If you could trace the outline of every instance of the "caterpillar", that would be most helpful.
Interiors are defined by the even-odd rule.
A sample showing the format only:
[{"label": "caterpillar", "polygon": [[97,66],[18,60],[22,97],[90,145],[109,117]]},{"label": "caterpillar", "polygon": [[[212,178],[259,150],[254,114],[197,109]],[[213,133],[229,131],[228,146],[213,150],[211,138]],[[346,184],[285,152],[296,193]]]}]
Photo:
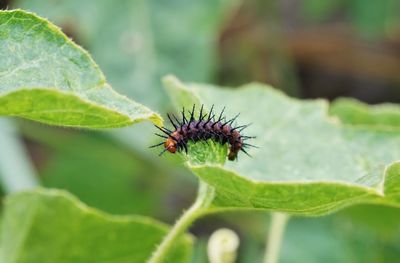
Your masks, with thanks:
[{"label": "caterpillar", "polygon": [[167,114],[169,120],[174,128],[173,130],[155,125],[163,134],[154,133],[158,136],[166,140],[149,147],[151,148],[161,146],[163,145],[164,149],[160,152],[159,157],[167,151],[171,153],[180,152],[184,150],[187,154],[188,150],[187,143],[191,141],[195,142],[202,141],[206,142],[210,139],[223,145],[228,143],[229,147],[228,158],[231,161],[236,160],[240,150],[250,157],[250,155],[245,149],[249,147],[257,147],[244,141],[255,138],[255,136],[246,136],[241,134],[242,131],[250,125],[249,124],[233,127],[233,122],[238,118],[240,114],[237,114],[233,119],[227,120],[223,115],[225,110],[225,106],[220,113],[217,120],[213,111],[214,111],[214,105],[212,105],[210,112],[203,115],[204,105],[201,105],[198,119],[195,118],[195,109],[196,105],[194,104],[188,118],[186,116],[184,106],[181,112],[182,116],[181,121],[173,114]]}]

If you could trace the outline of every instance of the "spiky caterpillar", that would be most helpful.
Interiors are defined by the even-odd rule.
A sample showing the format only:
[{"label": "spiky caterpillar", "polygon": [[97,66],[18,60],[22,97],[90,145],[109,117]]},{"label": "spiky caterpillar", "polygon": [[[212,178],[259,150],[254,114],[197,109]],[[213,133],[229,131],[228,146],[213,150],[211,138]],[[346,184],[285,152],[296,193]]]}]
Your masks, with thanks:
[{"label": "spiky caterpillar", "polygon": [[212,107],[209,113],[203,115],[203,104],[201,107],[199,114],[199,118],[195,120],[195,106],[194,104],[191,112],[189,112],[190,118],[186,118],[185,109],[182,110],[182,119],[180,120],[174,115],[172,115],[173,120],[169,114],[166,114],[174,128],[174,131],[169,129],[155,125],[155,126],[166,135],[158,134],[156,132],[156,135],[165,139],[165,141],[149,147],[165,146],[163,150],[160,154],[161,155],[167,151],[171,153],[179,152],[183,150],[188,151],[187,144],[190,141],[196,142],[201,141],[207,142],[208,138],[223,145],[227,143],[229,147],[228,159],[232,161],[236,159],[240,150],[249,155],[245,149],[245,148],[254,146],[245,142],[245,140],[256,137],[242,135],[241,132],[250,125],[244,125],[233,127],[233,123],[239,115],[238,113],[234,118],[227,121],[223,115],[225,108],[220,112],[218,119],[215,119],[215,114],[213,114],[214,105]]}]

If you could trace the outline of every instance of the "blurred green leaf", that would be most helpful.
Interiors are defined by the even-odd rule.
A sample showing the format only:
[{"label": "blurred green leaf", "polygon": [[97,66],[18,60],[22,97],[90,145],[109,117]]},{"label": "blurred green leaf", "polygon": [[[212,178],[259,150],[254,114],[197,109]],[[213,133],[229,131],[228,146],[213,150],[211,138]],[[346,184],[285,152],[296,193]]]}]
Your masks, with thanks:
[{"label": "blurred green leaf", "polygon": [[387,35],[389,29],[393,30],[397,28],[397,30],[399,29],[398,20],[398,11],[400,6],[397,0],[366,1],[360,0],[353,0],[348,2],[348,9],[349,17],[355,29],[361,34],[366,37],[381,37]]},{"label": "blurred green leaf", "polygon": [[334,101],[331,105],[329,111],[331,115],[336,116],[345,124],[366,126],[367,127],[373,129],[373,128],[385,130],[400,130],[400,106],[396,104],[389,104],[389,103],[372,106],[361,102],[354,99],[345,98],[341,98]]},{"label": "blurred green leaf", "polygon": [[281,249],[280,261],[283,263],[295,262],[302,263],[314,263],[325,262],[329,263],[338,262],[354,262],[354,258],[351,256],[352,248],[348,247],[347,241],[336,232],[333,226],[327,219],[317,218],[302,219],[294,218],[290,221],[285,233],[285,235]]},{"label": "blurred green leaf", "polygon": [[294,218],[290,221],[284,238],[281,255],[281,263],[291,262],[306,263],[322,262],[333,263],[346,262],[365,263],[396,262],[400,254],[399,226],[398,222],[399,218],[400,209],[381,206],[363,205],[349,208],[331,216],[322,218]]},{"label": "blurred green leaf", "polygon": [[383,240],[394,240],[399,237],[400,231],[400,209],[392,207],[385,206],[371,205],[358,205],[347,209],[343,210],[338,213],[338,216],[351,220],[353,225],[362,228],[366,228],[377,236]]},{"label": "blurred green leaf", "polygon": [[329,18],[343,6],[343,0],[326,0],[322,1],[316,0],[306,0],[301,2],[300,9],[304,14],[303,14],[304,18],[313,21],[321,21],[329,19]]},{"label": "blurred green leaf", "polygon": [[[39,175],[45,187],[63,189],[76,196],[89,206],[114,214],[131,214],[152,215],[166,220],[175,218],[180,208],[187,205],[186,201],[195,191],[193,178],[182,175],[182,169],[166,169],[165,164],[157,157],[159,162],[154,163],[134,152],[126,145],[117,143],[104,133],[80,132],[48,127],[36,123],[20,121],[20,129],[27,141],[35,160]],[[184,190],[180,189],[184,185]]]},{"label": "blurred green leaf", "polygon": [[102,73],[86,51],[82,49],[65,36],[61,31],[49,22],[30,13],[19,10],[0,11],[0,69],[0,115],[7,115],[18,116],[55,125],[99,128],[124,126],[147,119],[159,124],[163,122],[161,117],[143,106],[113,91],[107,83]]},{"label": "blurred green leaf", "polygon": [[199,238],[201,239],[196,239],[195,248],[194,246],[192,260],[189,262],[194,263],[209,263],[208,259],[207,258],[207,239],[205,238]]},{"label": "blurred green leaf", "polygon": [[352,0],[348,1],[340,0],[327,0],[323,1],[315,0],[303,0],[300,5],[300,10],[302,11],[304,19],[313,22],[329,21],[333,19],[338,15],[345,16],[345,21],[347,20],[354,29],[361,35],[368,38],[391,37],[399,30],[399,18],[398,14],[400,6],[399,1],[395,0],[368,1],[360,0]]},{"label": "blurred green leaf", "polygon": [[165,188],[163,180],[154,182],[153,177],[162,173],[158,168],[143,160],[133,153],[125,149],[118,147],[108,139],[100,136],[90,136],[82,134],[62,134],[46,132],[47,139],[45,143],[49,146],[51,151],[40,172],[45,187],[65,189],[78,197],[87,204],[113,214],[154,214],[157,210],[157,200],[161,200],[163,192],[161,190]]},{"label": "blurred green leaf", "polygon": [[[324,214],[355,203],[381,203],[399,206],[399,199],[395,196],[399,195],[400,162],[392,163],[400,159],[400,133],[389,132],[342,126],[327,116],[328,104],[324,101],[303,101],[292,99],[265,85],[253,83],[234,90],[218,88],[210,85],[192,84],[183,84],[171,76],[165,79],[167,90],[171,95],[182,99],[180,106],[197,101],[204,104],[208,110],[213,103],[220,110],[227,105],[226,112],[227,119],[241,112],[240,122],[253,123],[245,132],[246,135],[254,135],[258,138],[252,141],[260,149],[249,149],[252,158],[239,154],[239,162],[228,162],[223,166],[207,163],[200,164],[188,162],[188,167],[198,176],[216,189],[217,194],[213,204],[215,209],[226,208],[243,208],[264,209],[287,212],[292,214],[313,215]],[[191,93],[192,99],[183,96]]]},{"label": "blurred green leaf", "polygon": [[[165,225],[148,218],[134,216],[126,217],[108,215],[88,207],[66,192],[55,190],[35,190],[37,191],[24,192],[10,196],[7,200],[2,224],[0,254],[1,262],[118,262],[135,262],[142,263],[150,256],[154,248],[166,233],[168,229]],[[175,244],[174,248],[166,262],[188,262],[191,251],[190,247],[192,242],[190,236],[184,236]]]}]

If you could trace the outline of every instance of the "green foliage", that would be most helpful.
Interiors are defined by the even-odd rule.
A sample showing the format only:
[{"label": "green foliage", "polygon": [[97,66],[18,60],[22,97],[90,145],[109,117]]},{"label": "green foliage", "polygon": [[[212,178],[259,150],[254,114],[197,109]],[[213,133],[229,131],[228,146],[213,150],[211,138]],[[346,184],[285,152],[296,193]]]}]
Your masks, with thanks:
[{"label": "green foliage", "polygon": [[390,38],[399,28],[399,19],[398,12],[400,5],[398,1],[394,0],[371,1],[357,0],[351,0],[347,1],[341,0],[327,0],[323,1],[313,0],[303,0],[300,9],[304,19],[311,21],[316,22],[328,21],[339,14],[343,14],[351,27],[357,31],[357,33],[365,38],[381,38],[386,36]]},{"label": "green foliage", "polygon": [[153,175],[162,174],[161,170],[149,164],[144,160],[140,160],[135,154],[120,146],[106,136],[68,132],[60,133],[60,130],[25,122],[22,128],[23,132],[28,139],[37,143],[47,152],[51,152],[37,171],[44,187],[63,189],[73,194],[86,204],[113,214],[153,214],[161,209],[156,209],[157,200],[162,198],[162,194],[167,191],[164,185],[166,180],[159,180],[155,186],[151,181]]},{"label": "green foliage", "polygon": [[18,116],[55,125],[97,128],[124,126],[147,119],[159,124],[163,122],[161,117],[147,108],[113,91],[106,81],[104,76],[87,52],[82,49],[70,40],[57,28],[45,20],[25,11],[15,10],[0,12],[0,70],[0,115],[7,115]]},{"label": "green foliage", "polygon": [[[252,158],[240,154],[238,162],[229,162],[223,167],[206,163],[202,164],[188,162],[188,166],[197,176],[216,189],[216,196],[213,203],[214,209],[266,209],[304,215],[322,215],[355,203],[366,202],[382,203],[399,206],[396,196],[399,192],[400,163],[393,163],[399,160],[400,152],[399,146],[400,134],[393,132],[379,131],[353,127],[344,127],[327,116],[327,105],[325,101],[301,101],[289,98],[268,86],[254,83],[235,90],[223,89],[208,85],[190,84],[185,85],[172,77],[168,77],[165,81],[168,92],[179,98],[181,94],[192,94],[193,100],[198,100],[208,108],[214,103],[221,111],[222,105],[227,107],[226,114],[229,118],[240,112],[242,120],[253,123],[244,133],[258,136],[253,142],[260,149],[251,149]],[[257,107],[252,106],[256,101]]]},{"label": "green foliage", "polygon": [[189,162],[193,164],[197,164],[202,165],[206,164],[213,165],[219,165],[223,166],[225,164],[227,153],[227,147],[221,145],[211,140],[208,140],[205,142],[194,143],[190,142],[188,144],[188,155],[184,155],[185,159]]},{"label": "green foliage", "polygon": [[121,1],[116,4],[107,0],[60,0],[56,2],[49,0],[36,1],[24,0],[17,0],[15,5],[36,12],[40,15],[48,18],[68,31],[81,43],[88,49],[99,64],[113,87],[122,92],[155,109],[163,110],[169,102],[160,83],[160,78],[166,74],[171,73],[183,78],[202,82],[210,80],[214,73],[215,66],[216,44],[220,28],[227,17],[240,1],[234,0],[208,0],[204,1],[190,0],[158,1],[159,0]]},{"label": "green foliage", "polygon": [[[213,103],[219,111],[225,105],[228,119],[241,112],[240,121],[254,123],[244,133],[257,136],[252,143],[260,148],[249,149],[252,159],[241,153],[238,162],[226,162],[227,147],[213,142],[189,144],[189,154],[185,157],[187,167],[202,180],[197,201],[183,215],[154,255],[154,262],[167,262],[166,254],[171,262],[187,262],[191,251],[191,238],[183,233],[197,218],[211,212],[242,209],[280,211],[292,214],[312,216],[326,214],[354,204],[377,204],[377,214],[397,218],[398,210],[387,211],[382,205],[400,207],[400,161],[399,107],[394,105],[370,107],[355,101],[338,100],[331,107],[323,100],[305,101],[291,99],[266,85],[252,83],[235,90],[200,84],[185,84],[171,76],[164,79],[166,91],[177,108],[203,104],[209,110]],[[88,54],[47,21],[25,11],[0,11],[0,59],[4,62],[0,67],[0,115],[18,116],[55,125],[94,128],[125,126],[146,119],[161,125],[161,117],[143,106],[113,91],[100,70]],[[6,202],[0,237],[0,262],[101,262],[145,262],[167,232],[166,226],[147,218],[111,216],[87,207],[68,194],[57,190],[38,190],[10,196]],[[183,46],[173,44],[171,31],[179,27],[164,27],[162,22],[171,17],[171,11],[185,15],[196,26],[197,12],[203,19],[211,11],[218,13],[233,5],[225,1],[215,1],[214,9],[208,4],[197,3],[195,8],[180,4],[148,2],[124,2],[119,6],[106,1],[87,1],[84,6],[99,5],[101,12],[92,16],[98,18],[87,25],[89,39],[102,32],[102,37],[118,42],[114,46],[101,41],[83,40],[90,44],[94,54],[107,64],[115,82],[125,89],[133,83],[142,85],[128,93],[141,98],[149,98],[150,105],[162,105],[166,103],[165,93],[161,92],[156,81],[161,74],[190,58],[188,63],[206,65],[204,71],[194,67],[183,67],[178,74],[194,80],[208,78],[212,65],[212,44],[219,19],[211,19],[205,24],[201,21],[192,45],[186,43],[187,32],[175,40]],[[131,206],[122,203],[126,199],[151,199],[146,194],[136,189],[137,196],[130,196],[126,183],[132,174],[143,174],[138,167],[145,162],[136,160],[127,165],[131,160],[125,154],[98,142],[89,142],[85,139],[73,141],[46,138],[63,155],[45,168],[44,185],[67,188],[91,204],[112,212],[130,212]],[[364,224],[374,226],[384,238],[393,239],[388,228],[382,227],[380,220],[372,217]],[[320,243],[318,238],[310,241],[319,245],[318,251],[326,251],[332,244],[338,252],[344,249],[336,239]],[[75,0],[62,2],[79,13],[77,21],[88,19]],[[365,216],[365,210],[345,214],[355,221]],[[120,67],[114,67],[110,48],[121,50],[115,58]],[[87,177],[75,184],[76,176],[86,168]],[[108,12],[116,19],[114,25],[107,16],[101,24],[98,20]],[[99,192],[91,191],[91,183],[97,180]],[[306,236],[308,232],[298,231],[293,239],[297,244],[296,236]],[[336,261],[346,261],[347,255],[337,255]],[[131,59],[128,54],[138,59],[130,65],[127,61]],[[125,32],[126,25],[132,25],[132,32]],[[111,156],[108,161],[104,160],[104,152]],[[153,32],[155,40],[144,33]],[[113,207],[120,199],[122,207]],[[112,173],[119,174],[114,178],[107,178]],[[120,12],[124,8],[135,12]],[[372,252],[367,258],[376,259]],[[182,6],[189,9],[180,13]],[[396,221],[387,221],[392,227]],[[368,240],[368,234],[359,239]]]},{"label": "green foliage", "polygon": [[[7,262],[93,262],[135,262],[142,263],[151,255],[152,251],[166,233],[168,229],[165,225],[151,219],[137,216],[111,216],[90,208],[86,206],[66,192],[55,190],[40,190],[18,193],[7,198],[2,225],[0,244],[0,262]],[[191,246],[192,240],[190,236],[183,236],[175,243],[171,252],[165,262],[187,262],[191,252]]]},{"label": "green foliage", "polygon": [[370,128],[368,129],[395,130],[400,130],[400,107],[395,104],[391,104],[387,103],[374,106],[370,106],[357,100],[345,98],[340,98],[342,99],[335,100],[330,107],[330,114],[338,117],[343,123],[352,125],[363,126]]},{"label": "green foliage", "polygon": [[301,263],[312,263],[325,262],[330,263],[351,262],[360,263],[397,262],[400,245],[398,222],[400,218],[400,210],[396,208],[368,205],[362,205],[349,208],[327,217],[319,218],[293,218],[288,226],[283,243],[281,257],[281,262],[286,263],[296,262]]},{"label": "green foliage", "polygon": [[370,37],[378,37],[382,36],[386,34],[390,36],[391,31],[399,30],[399,21],[397,11],[400,6],[398,1],[394,0],[371,1],[355,0],[351,1],[347,1],[349,12],[349,17],[352,23],[354,28],[360,32],[363,36]]},{"label": "green foliage", "polygon": [[[0,50],[4,63],[0,77],[0,115],[18,116],[56,125],[92,128],[123,126],[146,119],[161,125],[161,117],[142,106],[114,92],[106,82],[101,72],[86,52],[76,45],[50,23],[30,13],[18,10],[0,12]],[[142,262],[149,258],[153,250],[168,230],[165,226],[151,220],[137,217],[125,218],[108,216],[88,208],[67,194],[56,191],[36,191],[11,196],[6,204],[1,232],[0,255],[1,262],[52,262],[56,261],[69,262],[83,261]],[[186,262],[190,253],[190,239],[178,237],[165,258],[175,262]],[[55,234],[63,231],[68,234]],[[94,255],[93,251],[100,251]]]},{"label": "green foliage", "polygon": [[343,1],[341,0],[328,0],[324,1],[312,0],[305,0],[300,7],[304,17],[309,20],[322,21],[328,18],[338,11],[339,8],[343,5]]},{"label": "green foliage", "polygon": [[[46,18],[60,26],[71,37],[87,49],[99,65],[114,89],[153,109],[163,113],[171,109],[170,102],[163,89],[160,80],[165,74],[172,73],[183,78],[201,82],[210,81],[214,76],[216,65],[216,55],[219,33],[224,23],[240,1],[236,0],[182,0],[164,1],[152,0],[138,1],[122,0],[117,3],[107,0],[60,0],[56,1],[50,0],[33,1],[27,0],[15,0],[14,5],[34,12]],[[135,151],[145,156],[148,152],[147,146],[153,143],[153,126],[142,126],[138,129],[132,128],[114,131],[114,135],[128,145]],[[177,174],[176,167],[169,165],[168,170],[175,170],[172,174]],[[164,173],[159,177],[167,177]],[[168,167],[168,162],[163,164]],[[160,162],[158,157],[155,161]]]}]

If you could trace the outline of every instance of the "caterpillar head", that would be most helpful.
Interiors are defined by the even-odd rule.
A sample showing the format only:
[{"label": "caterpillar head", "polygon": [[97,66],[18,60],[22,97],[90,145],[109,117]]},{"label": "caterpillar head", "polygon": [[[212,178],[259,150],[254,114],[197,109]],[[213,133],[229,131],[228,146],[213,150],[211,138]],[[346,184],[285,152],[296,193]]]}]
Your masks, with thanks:
[{"label": "caterpillar head", "polygon": [[235,160],[237,157],[238,152],[230,150],[228,154],[228,159],[231,161]]},{"label": "caterpillar head", "polygon": [[165,149],[171,153],[175,153],[177,150],[177,144],[175,140],[171,137],[167,138],[164,144]]}]

